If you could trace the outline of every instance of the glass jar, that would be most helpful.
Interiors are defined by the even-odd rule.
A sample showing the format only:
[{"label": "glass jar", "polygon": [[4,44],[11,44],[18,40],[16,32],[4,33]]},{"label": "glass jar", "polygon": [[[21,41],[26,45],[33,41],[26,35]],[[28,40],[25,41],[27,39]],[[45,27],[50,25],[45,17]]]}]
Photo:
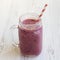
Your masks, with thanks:
[{"label": "glass jar", "polygon": [[42,47],[42,22],[38,15],[34,13],[29,13],[22,15],[19,19],[18,31],[19,39],[19,47],[21,51],[22,54],[25,55],[39,55],[41,53]]}]

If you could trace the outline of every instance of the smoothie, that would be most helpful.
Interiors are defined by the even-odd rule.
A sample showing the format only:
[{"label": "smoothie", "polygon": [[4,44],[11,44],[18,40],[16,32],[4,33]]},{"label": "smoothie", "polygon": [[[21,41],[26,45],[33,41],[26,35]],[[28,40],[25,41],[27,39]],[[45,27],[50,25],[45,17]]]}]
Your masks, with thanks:
[{"label": "smoothie", "polygon": [[[27,28],[26,29],[24,28],[19,27],[18,31],[19,35],[19,46],[22,54],[25,55],[39,55],[41,53],[42,47],[42,26],[36,25],[37,26],[32,26],[32,28],[31,29]],[[22,22],[22,23],[29,26],[29,24],[32,25],[37,23],[41,20],[29,19],[27,19]],[[34,29],[33,30],[33,28],[34,28]]]}]

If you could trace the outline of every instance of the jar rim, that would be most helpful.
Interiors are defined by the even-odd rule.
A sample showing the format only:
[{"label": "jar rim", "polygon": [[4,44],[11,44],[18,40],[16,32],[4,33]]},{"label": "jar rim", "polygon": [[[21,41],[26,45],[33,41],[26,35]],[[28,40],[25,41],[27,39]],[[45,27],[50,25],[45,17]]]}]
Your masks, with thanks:
[{"label": "jar rim", "polygon": [[[20,16],[19,18],[19,26],[28,26],[29,25],[30,26],[38,25],[38,24],[42,25],[41,18],[39,18],[39,15],[37,13],[26,13]],[[37,20],[39,18],[40,21],[34,24],[24,24],[22,23],[22,20],[24,20],[28,18],[28,19],[34,19]],[[29,17],[32,17],[32,18],[29,18]],[[26,17],[27,17],[27,18]]]}]

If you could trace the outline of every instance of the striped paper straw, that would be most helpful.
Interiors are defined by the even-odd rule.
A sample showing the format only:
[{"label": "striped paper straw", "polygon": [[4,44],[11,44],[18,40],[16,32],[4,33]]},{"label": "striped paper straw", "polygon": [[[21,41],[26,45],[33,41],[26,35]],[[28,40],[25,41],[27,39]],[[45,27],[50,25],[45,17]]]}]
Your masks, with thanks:
[{"label": "striped paper straw", "polygon": [[40,16],[39,14],[39,18],[42,17],[42,16],[45,11],[47,6],[49,5],[45,4],[44,8],[42,10]]}]

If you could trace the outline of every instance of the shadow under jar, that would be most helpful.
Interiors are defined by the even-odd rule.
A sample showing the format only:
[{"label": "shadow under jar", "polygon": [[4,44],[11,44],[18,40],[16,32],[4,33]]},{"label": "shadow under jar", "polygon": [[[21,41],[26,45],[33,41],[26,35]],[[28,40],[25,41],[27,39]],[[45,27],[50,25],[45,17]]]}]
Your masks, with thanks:
[{"label": "shadow under jar", "polygon": [[35,56],[40,54],[42,49],[42,22],[40,18],[38,20],[38,15],[34,13],[27,13],[29,14],[22,15],[19,19],[19,25],[18,29],[19,39],[19,47],[21,51],[22,55],[35,55]]}]

